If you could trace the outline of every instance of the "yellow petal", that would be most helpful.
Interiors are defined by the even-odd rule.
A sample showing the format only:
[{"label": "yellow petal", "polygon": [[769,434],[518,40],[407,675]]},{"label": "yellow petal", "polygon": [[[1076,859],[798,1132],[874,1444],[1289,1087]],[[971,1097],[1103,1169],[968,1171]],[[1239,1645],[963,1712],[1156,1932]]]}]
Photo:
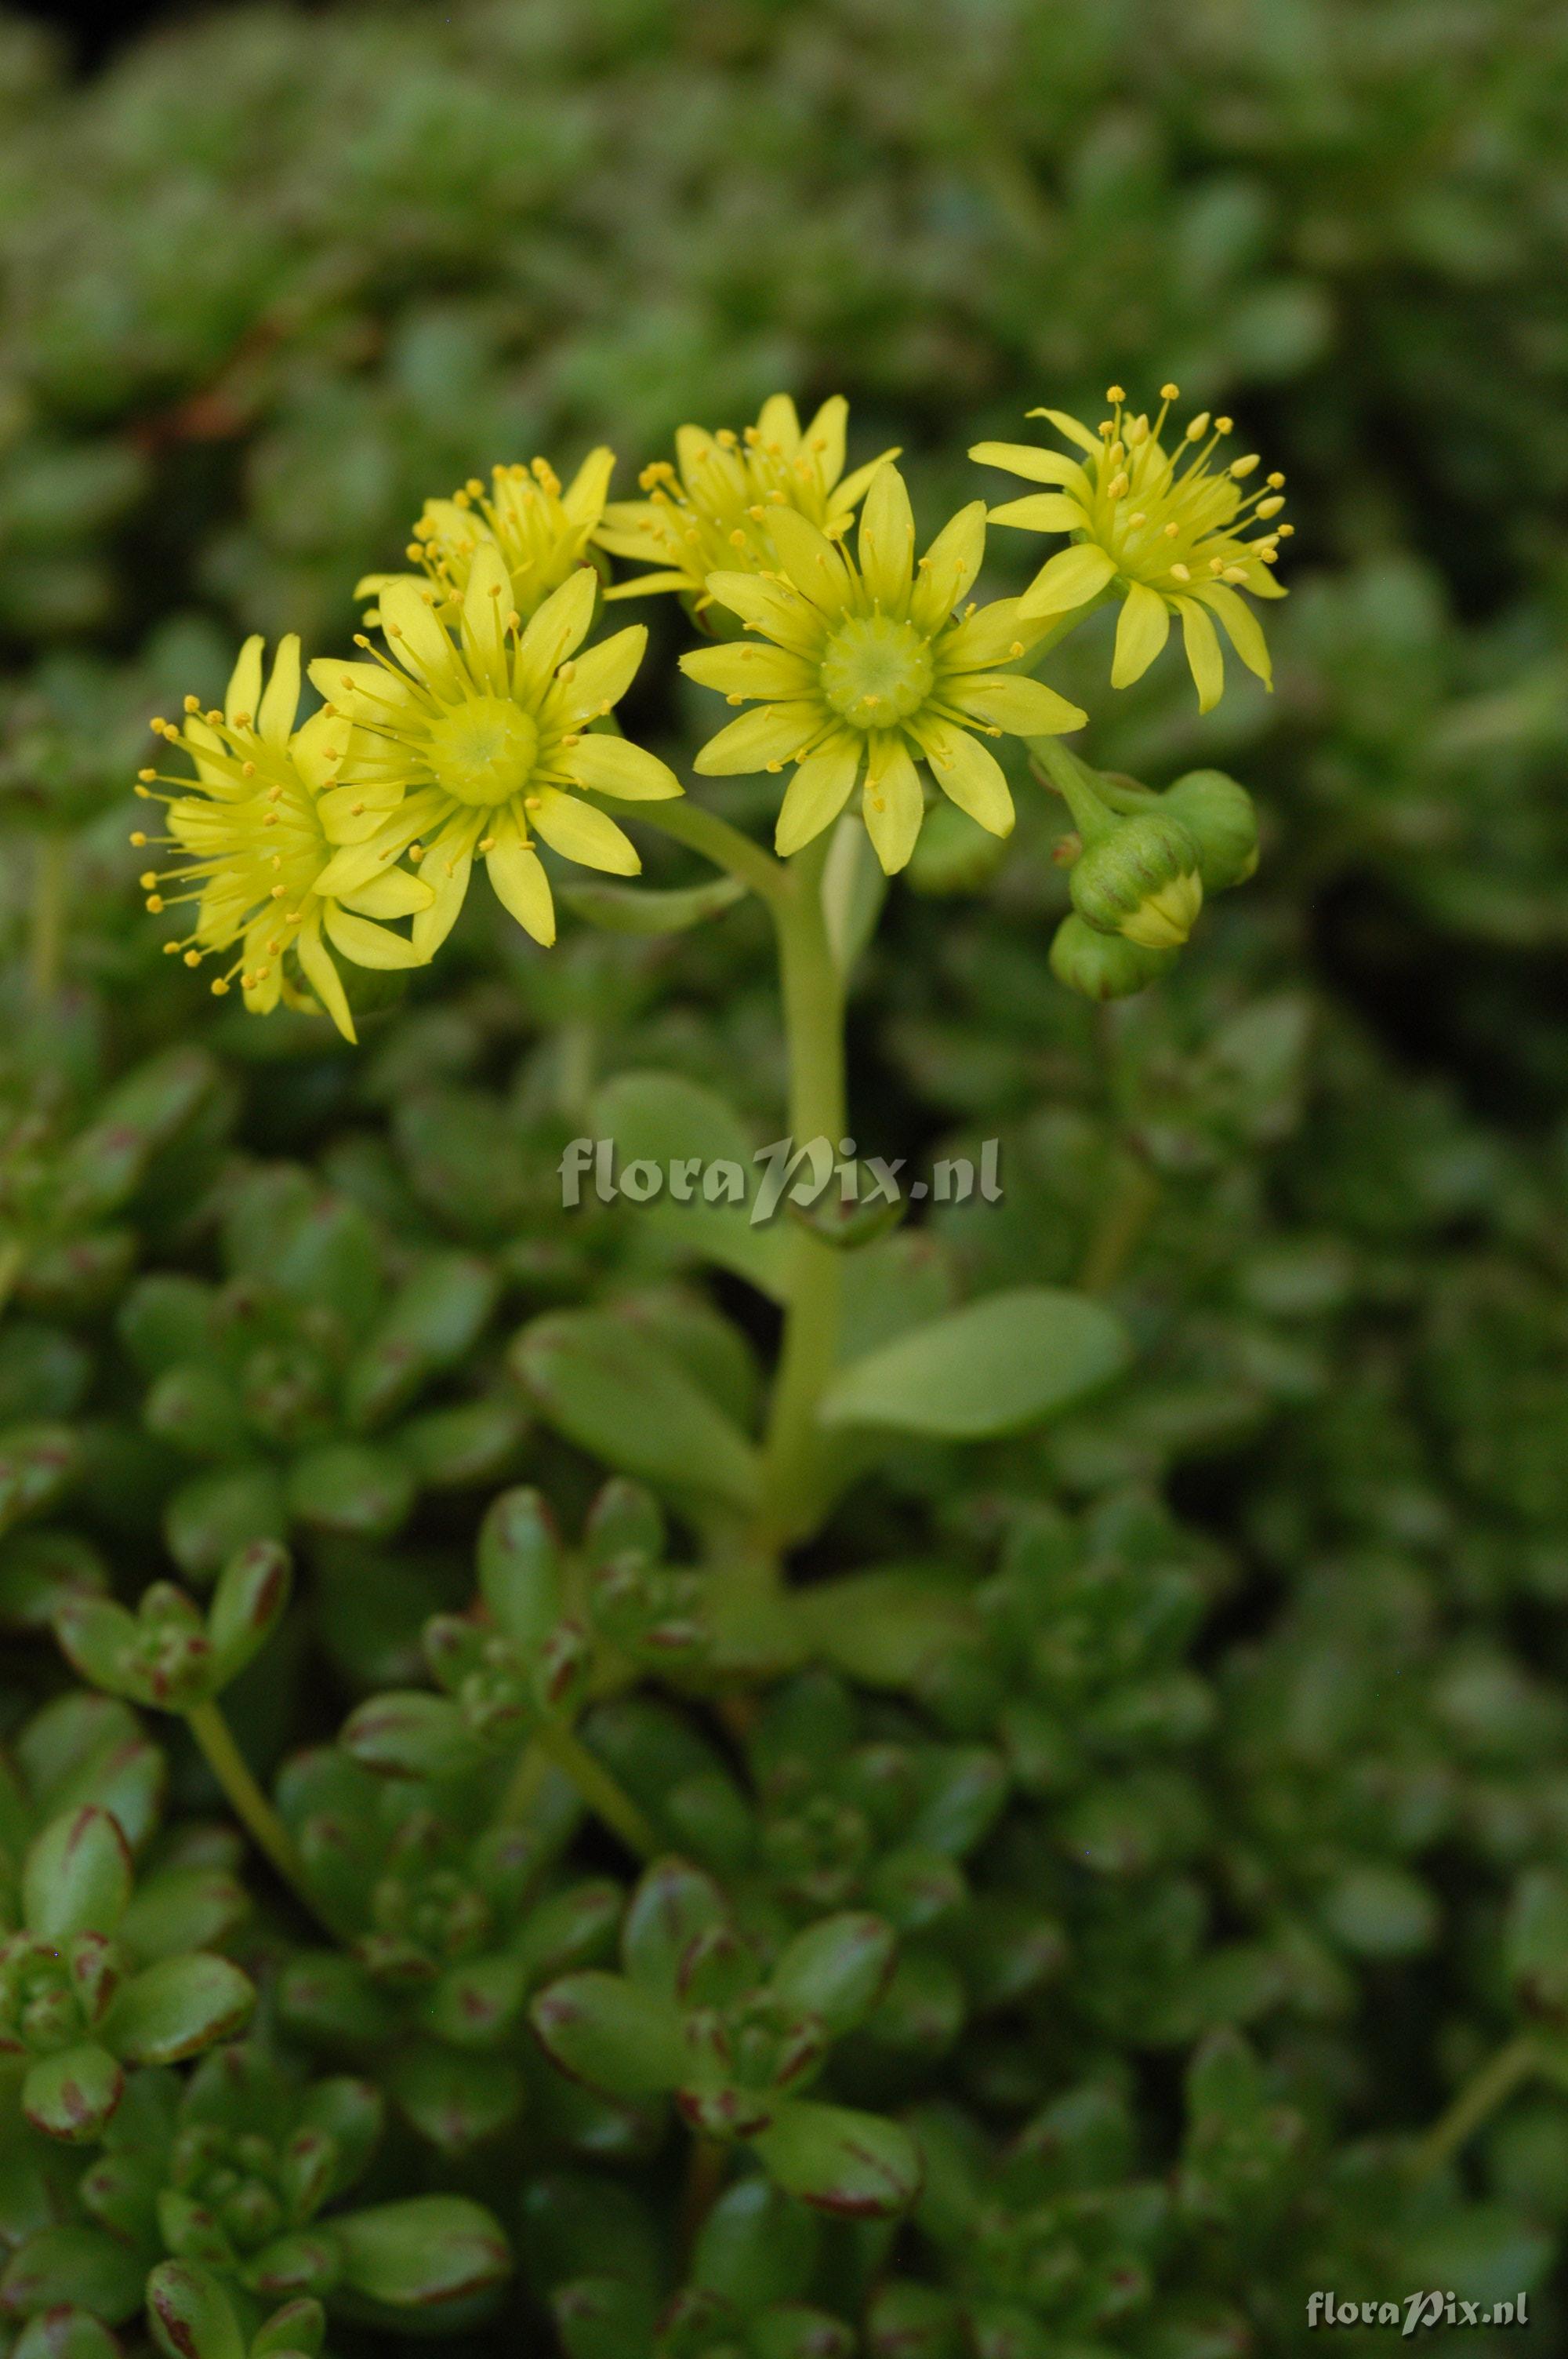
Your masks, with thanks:
[{"label": "yellow petal", "polygon": [[591,566],[579,567],[545,600],[528,623],[512,666],[514,687],[519,698],[529,699],[541,696],[560,663],[575,651],[586,635],[591,620],[599,579]]},{"label": "yellow petal", "polygon": [[607,813],[573,796],[554,788],[546,788],[535,800],[530,797],[529,819],[537,834],[556,852],[579,864],[619,875],[640,874],[641,862],[634,847],[622,830]]},{"label": "yellow petal", "polygon": [[788,583],[762,581],[759,576],[719,570],[707,576],[706,587],[713,601],[792,651],[808,654],[820,649],[824,636],[822,619],[816,609]]},{"label": "yellow petal", "polygon": [[862,743],[846,731],[797,766],[786,789],[776,823],[774,850],[786,856],[798,851],[838,817],[851,791],[860,770]]},{"label": "yellow petal", "polygon": [[654,755],[622,737],[596,732],[585,734],[579,745],[559,756],[559,765],[581,788],[623,799],[649,800],[672,799],[684,791],[674,773]]},{"label": "yellow petal", "polygon": [[1224,685],[1223,659],[1214,626],[1206,612],[1192,599],[1184,597],[1177,602],[1182,616],[1186,656],[1198,692],[1200,712],[1206,712],[1217,705],[1222,696]]},{"label": "yellow petal", "polygon": [[946,701],[979,722],[997,726],[1011,734],[1025,736],[1064,734],[1086,726],[1088,715],[1043,682],[1020,675],[990,676],[978,675],[945,682],[941,691]]},{"label": "yellow petal", "polygon": [[969,449],[970,460],[1020,475],[1029,480],[1061,485],[1083,484],[1083,471],[1077,462],[1059,452],[1033,445],[992,440],[980,442]]},{"label": "yellow petal", "polygon": [[917,771],[902,737],[892,733],[875,738],[868,760],[868,772],[861,798],[861,817],[884,874],[892,875],[905,867],[917,840],[924,815],[924,798]]},{"label": "yellow petal", "polygon": [[598,446],[588,454],[562,495],[562,504],[569,519],[582,529],[590,529],[598,523],[602,513],[609,485],[616,462],[616,453],[607,446]]},{"label": "yellow petal", "polygon": [[1026,413],[1031,417],[1044,417],[1066,439],[1084,450],[1098,456],[1103,447],[1099,437],[1069,414],[1051,408],[1042,407]]},{"label": "yellow petal", "polygon": [[1146,585],[1132,583],[1119,618],[1110,682],[1117,689],[1126,688],[1139,679],[1163,648],[1170,630],[1170,608],[1160,593]]},{"label": "yellow petal", "polygon": [[966,598],[983,561],[986,535],[985,503],[978,501],[968,504],[948,521],[927,549],[918,568],[909,617],[919,628],[932,633],[946,625]]},{"label": "yellow petal", "polygon": [[746,713],[720,732],[698,753],[694,766],[699,774],[712,776],[740,775],[766,768],[772,763],[782,762],[805,750],[820,733],[825,716],[816,703],[802,701],[771,703]]},{"label": "yellow petal", "polygon": [[369,969],[388,970],[410,968],[425,962],[412,942],[364,917],[353,914],[341,907],[329,905],[324,915],[324,929],[336,948],[353,962]]},{"label": "yellow petal", "polygon": [[460,913],[470,883],[473,846],[484,819],[477,813],[458,822],[428,847],[423,865],[424,880],[433,886],[435,897],[429,907],[414,917],[413,945],[422,960],[427,962],[446,940]]},{"label": "yellow petal", "polygon": [[380,598],[381,627],[394,658],[417,681],[454,699],[461,693],[462,675],[453,643],[433,611],[434,592],[419,589],[411,582],[395,581],[384,590]]},{"label": "yellow petal", "polygon": [[319,916],[313,914],[297,934],[295,944],[301,968],[319,1001],[340,1032],[351,1044],[357,1043],[357,1036],[344,990],[330,953],[320,938]]},{"label": "yellow petal", "polygon": [[373,662],[332,658],[313,659],[308,669],[313,687],[351,721],[371,723],[410,720],[419,712],[418,692],[410,682]]},{"label": "yellow petal", "polygon": [[337,786],[320,795],[316,810],[329,842],[336,845],[352,845],[365,842],[377,833],[402,800],[404,788],[395,781]]},{"label": "yellow petal", "polygon": [[297,635],[288,634],[280,640],[276,653],[271,675],[255,713],[257,734],[265,743],[279,747],[287,746],[294,727],[301,686],[300,641]]},{"label": "yellow petal", "polygon": [[462,603],[460,629],[463,647],[474,679],[495,694],[504,694],[509,682],[504,626],[513,604],[510,572],[498,547],[487,540],[475,550]]},{"label": "yellow petal", "polygon": [[1063,550],[1053,556],[1021,598],[1018,610],[1022,620],[1068,613],[1091,600],[1113,577],[1117,569],[1109,554],[1094,543],[1083,543]]},{"label": "yellow petal", "polygon": [[313,792],[319,795],[335,777],[339,761],[349,747],[352,726],[341,713],[331,715],[319,710],[294,734],[287,748],[295,767]]},{"label": "yellow petal", "polygon": [[992,601],[939,636],[935,651],[938,666],[944,672],[986,670],[1001,663],[1018,659],[1043,634],[1045,625],[1038,619],[1025,621],[1019,614],[1019,598]]},{"label": "yellow petal", "polygon": [[827,509],[831,518],[847,517],[859,504],[881,466],[895,461],[902,455],[902,446],[892,446],[837,484],[830,496]]},{"label": "yellow petal", "polygon": [[696,681],[727,694],[757,699],[803,696],[814,685],[814,669],[804,657],[776,647],[746,640],[697,649],[679,658],[680,669]]},{"label": "yellow petal", "polygon": [[907,489],[899,470],[888,464],[878,471],[867,494],[859,528],[859,564],[869,595],[887,612],[903,614],[912,583],[914,543],[914,523]]},{"label": "yellow petal", "polygon": [[1235,592],[1220,582],[1195,586],[1194,596],[1216,612],[1239,658],[1266,685],[1271,686],[1271,663],[1262,630],[1255,615]]},{"label": "yellow petal", "polygon": [[793,508],[782,507],[769,511],[769,528],[784,571],[793,586],[822,614],[839,614],[850,596],[850,577],[838,551],[815,525]]},{"label": "yellow petal", "polygon": [[495,842],[486,856],[487,872],[492,887],[503,905],[534,939],[547,948],[556,939],[554,905],[547,878],[538,856],[520,840],[514,823],[506,819],[497,826]]},{"label": "yellow petal", "polygon": [[620,701],[636,673],[648,641],[645,625],[627,626],[578,656],[571,681],[558,681],[552,702],[558,699],[560,712],[568,722],[585,720],[607,712]]},{"label": "yellow petal", "polygon": [[990,522],[1037,531],[1069,532],[1083,529],[1088,518],[1082,505],[1062,492],[1033,494],[1000,505],[989,510]]},{"label": "yellow petal", "polygon": [[793,458],[798,451],[801,440],[801,430],[795,403],[786,392],[769,397],[758,416],[757,428],[763,443],[776,442],[784,456]]},{"label": "yellow petal", "polygon": [[[672,591],[686,591],[700,585],[696,575],[674,571],[661,571],[611,585],[603,592],[606,602],[619,601]],[[599,545],[608,549],[614,547],[609,537],[601,534],[599,538]],[[621,549],[620,554],[646,557],[654,552]]]},{"label": "yellow petal", "polygon": [[939,788],[954,803],[994,836],[1004,837],[1011,832],[1016,815],[1004,775],[992,755],[966,731],[950,723],[921,721],[918,736]]},{"label": "yellow petal", "polygon": [[339,896],[340,902],[365,918],[385,920],[414,915],[429,906],[435,897],[433,887],[402,868],[388,868],[352,896]]},{"label": "yellow petal", "polygon": [[255,717],[262,689],[264,639],[261,635],[253,635],[245,640],[231,676],[225,694],[224,708],[225,718],[232,723],[242,712]]},{"label": "yellow petal", "polygon": [[833,396],[824,402],[805,429],[801,439],[816,469],[821,484],[827,490],[837,484],[843,470],[846,446],[848,402],[842,396]]}]

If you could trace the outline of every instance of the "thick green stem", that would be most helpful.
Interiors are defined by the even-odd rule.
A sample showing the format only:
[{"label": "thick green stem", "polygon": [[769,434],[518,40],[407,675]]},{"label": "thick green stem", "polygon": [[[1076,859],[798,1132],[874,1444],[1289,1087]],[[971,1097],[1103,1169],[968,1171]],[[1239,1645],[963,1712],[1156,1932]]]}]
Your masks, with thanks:
[{"label": "thick green stem", "polygon": [[303,1867],[287,1829],[242,1755],[218,1702],[210,1699],[192,1707],[185,1715],[187,1723],[235,1814],[250,1836],[306,1908],[331,1931],[331,1927],[309,1892]]},{"label": "thick green stem", "polygon": [[1160,1182],[1142,1162],[1130,1161],[1109,1197],[1092,1235],[1078,1278],[1078,1287],[1088,1293],[1103,1292],[1115,1283],[1141,1237],[1160,1197]]},{"label": "thick green stem", "polygon": [[1418,2179],[1433,2176],[1459,2151],[1474,2132],[1538,2066],[1536,2044],[1529,2034],[1521,2034],[1507,2043],[1466,2084],[1417,2147],[1412,2167]]},{"label": "thick green stem", "polygon": [[[809,1530],[814,1520],[819,1442],[815,1413],[836,1364],[842,1265],[838,1248],[803,1223],[795,1223],[790,1234],[784,1339],[765,1445],[760,1538],[773,1548]],[[789,1134],[796,1147],[825,1137],[836,1154],[846,1123],[843,987],[831,953],[822,908],[821,883],[830,839],[826,831],[791,863],[787,893],[774,904],[789,1071]]]},{"label": "thick green stem", "polygon": [[69,848],[64,836],[53,831],[40,834],[36,842],[27,964],[27,992],[33,1006],[42,1006],[51,999],[59,987],[64,926],[64,908]]},{"label": "thick green stem", "polygon": [[568,1728],[547,1718],[540,1721],[535,1739],[541,1750],[570,1777],[582,1799],[596,1814],[633,1852],[644,1860],[654,1858],[662,1847],[655,1828],[608,1769]]}]

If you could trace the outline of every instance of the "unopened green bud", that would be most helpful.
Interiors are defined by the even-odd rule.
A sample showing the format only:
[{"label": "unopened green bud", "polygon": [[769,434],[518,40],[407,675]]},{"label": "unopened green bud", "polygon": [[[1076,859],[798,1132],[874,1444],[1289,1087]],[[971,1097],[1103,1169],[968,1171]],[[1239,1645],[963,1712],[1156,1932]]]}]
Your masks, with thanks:
[{"label": "unopened green bud", "polygon": [[1099,932],[1075,911],[1064,919],[1051,945],[1050,962],[1054,975],[1066,987],[1098,1002],[1132,995],[1162,974],[1173,962],[1175,951],[1149,949],[1119,934]]},{"label": "unopened green bud", "polygon": [[1178,819],[1197,843],[1201,881],[1206,894],[1222,891],[1248,880],[1257,869],[1259,854],[1257,817],[1252,799],[1244,788],[1226,774],[1213,769],[1199,769],[1176,779],[1161,799],[1162,808]]},{"label": "unopened green bud", "polygon": [[1071,895],[1078,913],[1094,928],[1108,935],[1119,935],[1143,948],[1162,951],[1178,948],[1187,940],[1203,901],[1199,848],[1184,824],[1161,811],[1119,821],[1088,843],[1071,873]]}]

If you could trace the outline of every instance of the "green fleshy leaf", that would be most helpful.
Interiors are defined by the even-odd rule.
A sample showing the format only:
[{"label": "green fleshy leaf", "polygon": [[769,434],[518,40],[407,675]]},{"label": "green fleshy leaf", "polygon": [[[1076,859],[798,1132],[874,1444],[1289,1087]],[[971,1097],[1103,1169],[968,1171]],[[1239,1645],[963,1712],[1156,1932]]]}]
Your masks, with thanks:
[{"label": "green fleshy leaf", "polygon": [[1087,1297],[1041,1287],[1002,1292],[898,1338],[839,1371],[828,1388],[820,1414],[826,1425],[883,1427],[935,1438],[974,1440],[1020,1430],[1081,1402],[1124,1369],[1131,1353],[1126,1332],[1113,1312]]},{"label": "green fleshy leaf", "polygon": [[113,2056],[95,2043],[85,2043],[41,2059],[30,2066],[22,2086],[22,2110],[35,2126],[52,2137],[80,2143],[99,2137],[121,2100],[124,2084],[123,2072]]},{"label": "green fleshy leaf", "polygon": [[74,1933],[89,1930],[110,1933],[119,1925],[131,1897],[134,1872],[130,1851],[117,1821],[105,1810],[92,1806],[53,1819],[29,1849],[23,1873],[24,1912],[28,1930],[49,1940],[62,1941]]},{"label": "green fleshy leaf", "polygon": [[339,2219],[333,2223],[343,2252],[345,2285],[376,2303],[433,2314],[501,2284],[510,2273],[513,2262],[506,2238],[492,2213],[461,2196],[433,2194],[391,2202]]},{"label": "green fleshy leaf", "polygon": [[849,2218],[886,2218],[905,2210],[919,2191],[922,2172],[919,2152],[907,2129],[885,2117],[807,2100],[791,2100],[776,2107],[770,2125],[751,2141],[761,2161],[778,2186],[813,2206]]},{"label": "green fleshy leaf", "polygon": [[147,2319],[159,2350],[169,2359],[247,2359],[246,2342],[232,2301],[220,2278],[209,2269],[190,2262],[173,2260],[161,2263],[149,2276],[146,2288]]},{"label": "green fleshy leaf", "polygon": [[706,1494],[743,1510],[755,1505],[761,1466],[755,1447],[673,1360],[625,1319],[598,1310],[547,1314],[522,1331],[512,1347],[513,1364],[552,1425],[607,1464],[646,1480],[677,1496]]},{"label": "green fleshy leaf", "polygon": [[402,1527],[413,1505],[416,1490],[413,1470],[386,1447],[340,1441],[304,1454],[291,1468],[286,1487],[291,1514],[319,1530],[358,1538],[388,1537]]},{"label": "green fleshy leaf", "polygon": [[26,2238],[0,2277],[0,2311],[23,2318],[60,2306],[85,2309],[114,2326],[127,2319],[141,2306],[146,2262],[115,2237],[96,2229],[68,2224],[43,2227]]},{"label": "green fleshy leaf", "polygon": [[561,1978],[538,1995],[530,2010],[534,2027],[546,2052],[564,2071],[608,2095],[633,2101],[664,2093],[677,2086],[687,2067],[681,2013],[672,2001],[622,1976],[590,1969]]},{"label": "green fleshy leaf", "polygon": [[771,1991],[788,2005],[818,2016],[831,2038],[837,2038],[860,2025],[871,2011],[892,1974],[897,1944],[892,1928],[874,1915],[848,1911],[820,1919],[790,1940],[777,1960],[768,1982]]},{"label": "green fleshy leaf", "polygon": [[254,2006],[255,1990],[247,1976],[227,1960],[209,1952],[166,1959],[143,1970],[122,1987],[103,2030],[118,2055],[126,2061],[144,2064],[168,2064],[180,2061],[242,2029]]},{"label": "green fleshy leaf", "polygon": [[[750,1217],[762,1169],[752,1160],[753,1144],[734,1112],[716,1093],[671,1072],[645,1071],[620,1075],[596,1093],[589,1114],[594,1138],[613,1142],[617,1177],[633,1161],[651,1162],[663,1180],[659,1191],[643,1205],[631,1204],[630,1214],[691,1254],[732,1270],[774,1298],[782,1299],[789,1245],[784,1225],[777,1221],[753,1226]],[[742,1177],[741,1201],[707,1201],[704,1177],[721,1162],[733,1165]],[[696,1160],[701,1168],[680,1182],[692,1187],[692,1201],[683,1202],[675,1196],[671,1172],[682,1162]],[[595,1181],[586,1171],[582,1182],[586,1196]]]}]

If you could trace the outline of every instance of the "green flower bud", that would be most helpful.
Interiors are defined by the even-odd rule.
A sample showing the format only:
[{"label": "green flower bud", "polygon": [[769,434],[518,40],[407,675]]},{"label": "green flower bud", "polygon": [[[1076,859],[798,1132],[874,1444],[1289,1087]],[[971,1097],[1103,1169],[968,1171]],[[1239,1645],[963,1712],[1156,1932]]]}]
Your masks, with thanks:
[{"label": "green flower bud", "polygon": [[1087,844],[1072,870],[1070,889],[1075,906],[1089,925],[1107,934],[1119,935],[1146,949],[1169,951],[1185,942],[1201,907],[1203,895],[1198,846],[1185,826],[1161,811],[1119,821]]},{"label": "green flower bud", "polygon": [[1099,1002],[1128,996],[1144,989],[1173,962],[1175,951],[1147,948],[1120,934],[1100,932],[1075,912],[1064,919],[1054,940],[1049,958],[1054,974],[1065,987]]},{"label": "green flower bud", "polygon": [[1187,773],[1174,782],[1161,798],[1162,808],[1177,818],[1197,843],[1201,880],[1206,893],[1219,892],[1245,882],[1256,870],[1259,856],[1257,816],[1251,797],[1238,782],[1218,770],[1204,769]]}]

